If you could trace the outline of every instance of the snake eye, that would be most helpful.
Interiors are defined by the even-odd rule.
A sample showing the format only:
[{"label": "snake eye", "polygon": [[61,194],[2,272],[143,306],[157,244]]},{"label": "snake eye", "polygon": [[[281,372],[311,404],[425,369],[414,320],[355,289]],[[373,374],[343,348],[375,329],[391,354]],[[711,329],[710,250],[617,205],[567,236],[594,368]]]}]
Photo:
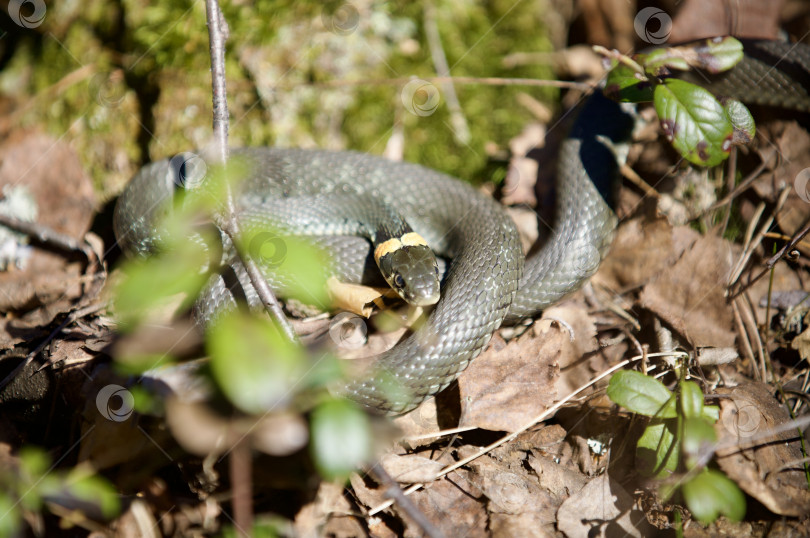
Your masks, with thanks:
[{"label": "snake eye", "polygon": [[401,275],[400,273],[395,273],[393,277],[393,281],[395,286],[400,289],[404,287],[405,285],[404,279]]}]

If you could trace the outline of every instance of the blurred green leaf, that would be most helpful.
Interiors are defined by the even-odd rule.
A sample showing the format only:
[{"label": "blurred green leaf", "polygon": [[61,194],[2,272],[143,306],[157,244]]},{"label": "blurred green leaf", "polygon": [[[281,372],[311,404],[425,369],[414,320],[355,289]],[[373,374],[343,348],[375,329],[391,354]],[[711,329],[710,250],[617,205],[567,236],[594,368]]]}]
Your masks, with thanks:
[{"label": "blurred green leaf", "polygon": [[713,446],[717,439],[713,426],[704,418],[700,417],[693,417],[691,418],[686,418],[684,422],[683,436],[681,444],[687,469],[693,469],[700,461],[701,457],[704,452],[713,452]]},{"label": "blurred green leaf", "polygon": [[62,494],[55,502],[70,508],[74,505],[89,505],[94,511],[98,511],[104,519],[111,519],[120,513],[120,499],[115,489],[106,479],[98,475],[90,474],[83,468],[76,467],[69,472],[65,479]]},{"label": "blurred green leaf", "polygon": [[40,448],[32,446],[26,446],[19,450],[20,470],[25,480],[37,481],[40,477],[48,471],[50,464],[50,459],[46,452]]},{"label": "blurred green leaf", "polygon": [[696,85],[676,79],[668,79],[654,89],[654,105],[664,133],[677,151],[688,161],[701,166],[712,166],[720,163],[728,157],[732,145],[733,127],[724,108],[710,92]]},{"label": "blurred green leaf", "polygon": [[653,100],[654,83],[628,66],[617,62],[615,66],[609,71],[603,92],[608,97],[614,100],[622,102],[648,102]]},{"label": "blurred green leaf", "polygon": [[609,384],[607,394],[612,401],[633,412],[652,417],[663,418],[672,418],[676,416],[676,408],[674,395],[659,381],[636,371],[628,370],[622,370],[613,375]]},{"label": "blurred green leaf", "polygon": [[741,42],[729,36],[711,39],[708,39],[693,47],[695,51],[695,56],[689,55],[690,65],[704,69],[713,74],[719,73],[730,69],[742,60],[743,56],[743,46]]},{"label": "blurred green leaf", "polygon": [[314,461],[321,475],[328,479],[345,480],[349,474],[371,458],[372,454],[372,440],[369,419],[367,415],[353,403],[343,399],[330,399],[321,404],[313,411],[311,419],[311,449]]},{"label": "blurred green leaf", "polygon": [[124,326],[132,326],[142,321],[158,308],[167,306],[174,300],[179,298],[183,308],[189,307],[194,301],[208,278],[208,274],[200,269],[208,266],[208,255],[193,242],[187,242],[183,248],[162,253],[145,260],[130,260],[122,267],[123,279],[115,289],[114,310]]},{"label": "blurred green leaf", "polygon": [[717,519],[720,515],[724,515],[732,521],[739,521],[745,516],[746,506],[745,497],[736,484],[720,472],[708,469],[704,470],[682,486],[683,495],[687,505],[693,516],[702,523],[707,524]]},{"label": "blurred green leaf", "polygon": [[701,389],[695,382],[689,381],[683,381],[680,385],[680,407],[685,418],[692,418],[702,416],[704,404],[704,397]]},{"label": "blurred green leaf", "polygon": [[331,261],[323,251],[304,238],[283,235],[272,229],[257,227],[253,227],[242,231],[241,250],[251,256],[270,281],[279,283],[285,297],[296,299],[307,305],[314,305],[322,309],[327,309],[331,303],[325,282],[330,274]]},{"label": "blurred green leaf", "polygon": [[231,402],[238,408],[248,413],[260,413],[272,409],[284,409],[296,393],[295,388],[301,381],[306,371],[307,361],[302,349],[288,340],[269,319],[237,311],[222,315],[207,332],[206,347],[211,359],[211,368],[214,379]]},{"label": "blurred green leaf", "polygon": [[9,492],[4,491],[0,491],[0,536],[18,536],[21,520],[21,515],[19,509]]},{"label": "blurred green leaf", "polygon": [[676,420],[669,420],[652,419],[639,439],[636,448],[636,462],[639,473],[646,476],[654,476],[660,478],[666,478],[677,469],[679,456],[679,447],[675,440]]},{"label": "blurred green leaf", "polygon": [[720,411],[718,406],[704,406],[703,411],[703,417],[711,422],[712,424],[719,420],[719,415]]},{"label": "blurred green leaf", "polygon": [[671,48],[659,48],[645,54],[643,58],[638,60],[644,67],[646,72],[653,76],[662,76],[668,74],[670,69],[683,70],[689,69],[689,64],[685,58],[680,55],[678,49],[669,47]]}]

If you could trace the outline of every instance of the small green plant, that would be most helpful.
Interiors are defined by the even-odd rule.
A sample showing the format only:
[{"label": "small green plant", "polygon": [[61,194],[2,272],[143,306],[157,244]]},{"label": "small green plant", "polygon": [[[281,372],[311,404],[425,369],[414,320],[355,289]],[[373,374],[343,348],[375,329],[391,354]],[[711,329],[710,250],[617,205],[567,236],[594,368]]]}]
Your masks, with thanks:
[{"label": "small green plant", "polygon": [[[227,401],[233,429],[247,436],[255,427],[242,428],[243,421],[288,413],[309,418],[309,447],[316,468],[328,479],[346,479],[351,472],[370,458],[372,442],[369,417],[356,404],[328,396],[327,387],[343,378],[339,362],[329,352],[311,353],[299,343],[290,341],[278,326],[265,315],[238,309],[220,315],[206,327],[205,346],[210,362],[199,374],[209,376],[219,395]],[[233,157],[225,173],[220,167],[208,167],[205,182],[190,189],[178,189],[170,208],[156,226],[163,231],[154,241],[153,255],[145,259],[127,260],[122,266],[122,275],[114,296],[115,311],[126,329],[135,330],[165,305],[178,304],[181,311],[189,309],[213,274],[221,253],[220,238],[193,223],[210,220],[221,208],[225,181],[237,182],[247,171],[246,164]],[[267,276],[283,283],[285,296],[297,299],[301,304],[322,307],[330,302],[326,289],[326,279],[331,262],[324,253],[305,240],[265,226],[246,223],[235,241],[236,248],[250,256]],[[172,356],[160,354],[115,357],[121,374],[138,374],[174,363]],[[159,401],[146,406],[135,405],[141,412],[162,408]],[[142,394],[137,385],[129,388],[135,394]]]},{"label": "small green plant", "polygon": [[744,495],[733,481],[720,472],[706,467],[713,454],[713,447],[717,440],[713,425],[719,418],[719,407],[704,405],[703,394],[699,386],[692,381],[680,380],[675,394],[655,378],[634,371],[625,370],[615,373],[606,392],[611,400],[632,412],[647,416],[650,420],[636,444],[636,456],[637,468],[642,475],[664,479],[680,476],[678,482],[665,481],[661,494],[668,499],[679,487],[688,507],[696,519],[707,524],[722,515],[737,522],[744,516],[746,508]]},{"label": "small green plant", "polygon": [[622,102],[653,102],[665,135],[679,154],[691,163],[701,166],[715,166],[729,157],[732,146],[748,144],[756,133],[752,115],[741,102],[731,99],[720,102],[707,90],[695,84],[673,77],[673,72],[699,68],[711,74],[716,74],[733,68],[743,57],[743,45],[731,36],[706,40],[692,45],[657,49],[630,57],[601,48],[596,49],[607,56],[612,64],[604,91],[607,96]]},{"label": "small green plant", "polygon": [[88,517],[111,519],[120,513],[120,500],[113,487],[104,479],[83,466],[77,466],[68,471],[54,470],[47,454],[39,448],[27,447],[21,449],[16,459],[6,458],[0,465],[0,536],[18,536],[23,528],[22,522],[38,516],[45,505],[53,513],[62,517],[64,525],[76,524]]}]

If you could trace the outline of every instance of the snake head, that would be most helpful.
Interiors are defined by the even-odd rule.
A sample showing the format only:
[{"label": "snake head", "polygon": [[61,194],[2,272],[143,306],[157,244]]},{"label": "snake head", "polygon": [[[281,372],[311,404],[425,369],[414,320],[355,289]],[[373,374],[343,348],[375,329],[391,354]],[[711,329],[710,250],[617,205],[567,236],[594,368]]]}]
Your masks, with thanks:
[{"label": "snake head", "polygon": [[388,283],[400,296],[404,300],[413,306],[427,306],[435,304],[440,299],[440,281],[438,265],[434,253],[419,235],[411,232],[398,239],[390,239],[376,248],[375,257],[381,272]]}]

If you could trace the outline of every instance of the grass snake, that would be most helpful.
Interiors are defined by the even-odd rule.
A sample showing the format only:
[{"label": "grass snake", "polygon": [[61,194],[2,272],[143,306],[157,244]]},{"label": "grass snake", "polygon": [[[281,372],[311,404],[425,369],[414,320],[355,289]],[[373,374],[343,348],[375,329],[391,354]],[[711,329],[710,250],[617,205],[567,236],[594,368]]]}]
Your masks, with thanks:
[{"label": "grass snake", "polygon": [[[629,142],[634,116],[597,93],[586,101],[560,151],[557,170],[557,209],[552,236],[535,252],[525,259],[515,225],[499,203],[457,179],[415,164],[395,162],[363,153],[277,148],[233,149],[232,156],[245,158],[252,166],[250,177],[239,193],[237,207],[244,222],[295,222],[312,234],[336,235],[347,231],[334,226],[335,218],[363,222],[363,212],[384,212],[392,206],[408,221],[387,231],[381,241],[415,231],[438,253],[452,260],[442,282],[441,297],[424,325],[378,357],[363,376],[346,382],[338,392],[366,406],[388,413],[405,413],[450,384],[485,347],[501,324],[533,315],[579,287],[596,271],[610,244],[617,221],[607,196],[618,173],[617,151]],[[716,93],[745,101],[808,110],[810,59],[809,47],[778,42],[746,41],[744,60],[728,73],[702,82]],[[125,250],[146,255],[161,235],[154,222],[176,187],[169,160],[146,165],[129,184],[117,203],[114,219],[116,235]],[[224,266],[232,275],[216,274],[197,303],[198,316],[205,322],[243,296],[250,304],[260,304],[244,272],[228,258]],[[323,238],[339,254],[346,278],[360,279],[370,250],[364,238]],[[384,219],[378,214],[365,232],[366,238],[374,235]],[[326,204],[307,204],[307,197],[326,199]],[[419,261],[433,271],[431,259]],[[319,231],[318,222],[329,223]]]}]

